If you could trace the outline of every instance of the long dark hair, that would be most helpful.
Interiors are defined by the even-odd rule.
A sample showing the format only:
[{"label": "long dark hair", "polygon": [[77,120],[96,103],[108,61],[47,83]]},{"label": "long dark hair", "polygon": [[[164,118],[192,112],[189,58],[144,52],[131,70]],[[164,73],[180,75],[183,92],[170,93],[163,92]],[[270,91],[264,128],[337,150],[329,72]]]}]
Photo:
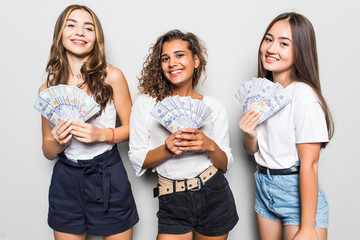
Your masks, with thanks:
[{"label": "long dark hair", "polygon": [[141,94],[147,94],[159,101],[172,94],[172,90],[169,81],[165,77],[162,70],[161,65],[161,56],[163,45],[164,43],[179,39],[188,42],[188,48],[192,53],[193,57],[196,53],[200,61],[199,67],[194,70],[193,78],[192,82],[192,86],[194,89],[197,85],[202,74],[206,75],[206,58],[207,54],[205,45],[197,36],[190,32],[184,33],[179,30],[172,30],[159,37],[156,42],[149,50],[149,54],[143,64],[143,68],[140,75],[139,80],[139,86],[138,88]]},{"label": "long dark hair", "polygon": [[[293,66],[293,70],[298,81],[303,82],[310,86],[316,93],[322,108],[325,115],[327,126],[329,139],[332,138],[334,131],[334,123],[329,109],[323,96],[322,97],[319,73],[317,50],[316,44],[315,31],[310,21],[304,16],[300,14],[292,12],[288,12],[279,15],[269,24],[261,41],[258,56],[258,77],[264,77],[272,81],[273,81],[273,77],[272,72],[266,70],[263,66],[260,55],[260,51],[261,45],[265,39],[266,35],[275,23],[281,20],[285,20],[290,23],[293,41],[294,62]],[[325,148],[328,143],[322,143],[321,147]]]},{"label": "long dark hair", "polygon": [[51,47],[49,60],[45,70],[48,72],[47,81],[47,87],[63,84],[67,84],[67,81],[70,74],[69,64],[66,55],[66,51],[62,42],[62,35],[68,18],[72,11],[79,9],[87,11],[91,16],[95,26],[96,41],[93,49],[81,68],[81,72],[84,82],[77,87],[87,86],[88,90],[95,100],[100,106],[102,112],[109,100],[112,100],[113,92],[111,85],[104,83],[107,76],[106,67],[107,67],[105,55],[104,42],[104,36],[101,24],[94,12],[88,7],[80,5],[70,5],[60,14],[55,25],[54,30],[52,46]]}]

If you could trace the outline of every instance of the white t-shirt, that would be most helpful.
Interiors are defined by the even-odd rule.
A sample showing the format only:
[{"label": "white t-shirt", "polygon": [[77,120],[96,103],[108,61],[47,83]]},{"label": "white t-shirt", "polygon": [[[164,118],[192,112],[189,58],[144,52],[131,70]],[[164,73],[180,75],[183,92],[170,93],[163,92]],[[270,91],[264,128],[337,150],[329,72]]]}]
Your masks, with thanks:
[{"label": "white t-shirt", "polygon": [[[65,154],[68,159],[75,162],[78,160],[86,160],[91,159],[96,156],[101,154],[110,149],[115,145],[101,142],[89,143],[83,143],[78,141],[72,136],[71,142],[65,150]],[[101,115],[94,119],[89,119],[87,122],[97,127],[102,128],[114,128],[116,123],[116,115],[117,113],[113,101],[110,101],[106,106],[104,110]]]},{"label": "white t-shirt", "polygon": [[[129,157],[133,168],[137,176],[141,176],[146,170],[142,166],[148,151],[156,148],[164,144],[166,139],[172,134],[155,119],[150,113],[156,103],[156,99],[146,95],[140,95],[133,105],[130,120],[130,124]],[[188,179],[196,176],[212,165],[210,158],[208,153],[194,152],[185,152],[179,156],[174,156],[154,168],[161,176],[175,180]],[[200,130],[208,137],[214,140],[217,145],[226,153],[228,160],[228,170],[233,160],[229,145],[228,122],[228,117],[224,107],[221,103],[214,98],[209,96],[204,96],[203,102],[213,109],[212,117]]]},{"label": "white t-shirt", "polygon": [[259,165],[273,169],[289,168],[300,161],[297,150],[296,144],[303,143],[329,142],[325,116],[316,94],[312,88],[304,83],[295,81],[285,88],[285,90],[293,101],[261,124],[256,127],[259,151],[254,154],[256,161]]}]

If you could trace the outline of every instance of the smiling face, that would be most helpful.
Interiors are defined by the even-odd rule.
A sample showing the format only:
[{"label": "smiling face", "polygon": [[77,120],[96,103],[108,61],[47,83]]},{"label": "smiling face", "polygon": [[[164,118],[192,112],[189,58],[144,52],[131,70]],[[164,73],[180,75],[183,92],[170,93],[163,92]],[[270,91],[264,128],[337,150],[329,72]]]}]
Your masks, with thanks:
[{"label": "smiling face", "polygon": [[294,62],[293,45],[293,41],[290,23],[285,20],[281,20],[276,22],[267,33],[261,45],[260,50],[260,58],[263,66],[265,70],[272,72],[275,79],[275,75],[285,75],[290,76]]},{"label": "smiling face", "polygon": [[164,43],[162,48],[161,59],[161,66],[163,73],[167,80],[171,82],[172,85],[178,88],[186,86],[187,87],[192,87],[192,84],[194,69],[198,67],[200,63],[198,56],[193,54],[191,50],[188,47],[188,42],[178,39],[172,41]]},{"label": "smiling face", "polygon": [[65,27],[63,31],[62,37],[62,41],[63,45],[67,52],[67,53],[78,57],[83,58],[89,55],[93,48],[96,40],[95,27],[93,20],[90,14],[86,11],[82,9],[76,9],[71,12],[66,22]]}]

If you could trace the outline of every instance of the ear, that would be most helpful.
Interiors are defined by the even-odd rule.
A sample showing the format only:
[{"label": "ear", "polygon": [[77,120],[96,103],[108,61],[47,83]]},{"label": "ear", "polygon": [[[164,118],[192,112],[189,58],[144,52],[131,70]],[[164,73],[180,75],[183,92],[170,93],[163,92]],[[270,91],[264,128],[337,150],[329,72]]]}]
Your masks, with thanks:
[{"label": "ear", "polygon": [[197,54],[195,54],[193,58],[195,63],[195,68],[198,68],[200,64],[200,60]]}]

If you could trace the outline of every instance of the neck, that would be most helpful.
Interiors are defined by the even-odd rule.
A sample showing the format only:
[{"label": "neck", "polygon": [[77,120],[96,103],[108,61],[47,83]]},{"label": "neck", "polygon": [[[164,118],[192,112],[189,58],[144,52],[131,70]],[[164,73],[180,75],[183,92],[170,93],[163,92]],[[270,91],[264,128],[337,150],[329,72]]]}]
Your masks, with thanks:
[{"label": "neck", "polygon": [[68,58],[70,76],[69,80],[69,84],[72,85],[76,85],[82,82],[83,82],[82,76],[81,73],[81,68],[83,65],[85,61],[86,63],[87,58],[80,58],[75,56],[71,54],[67,54],[67,60]]},{"label": "neck", "polygon": [[202,100],[203,96],[197,93],[191,86],[191,87],[184,88],[186,87],[180,88],[172,88],[173,92],[172,96],[174,96],[178,95],[180,97],[184,97],[189,96],[194,99]]},{"label": "neck", "polygon": [[285,88],[292,83],[296,79],[293,73],[293,71],[287,71],[289,72],[277,73],[273,73],[273,78],[274,82],[280,83],[282,87]]}]

